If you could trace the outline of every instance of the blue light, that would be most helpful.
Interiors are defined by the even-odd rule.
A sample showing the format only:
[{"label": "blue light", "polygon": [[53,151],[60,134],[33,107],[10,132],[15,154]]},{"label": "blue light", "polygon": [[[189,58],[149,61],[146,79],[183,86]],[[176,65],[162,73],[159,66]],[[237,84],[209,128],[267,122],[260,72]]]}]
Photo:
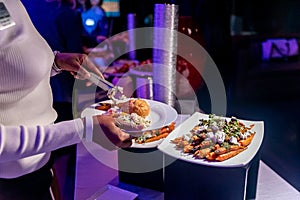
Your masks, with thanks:
[{"label": "blue light", "polygon": [[95,25],[95,21],[93,19],[89,18],[87,20],[86,18],[85,24],[88,26],[94,26]]}]

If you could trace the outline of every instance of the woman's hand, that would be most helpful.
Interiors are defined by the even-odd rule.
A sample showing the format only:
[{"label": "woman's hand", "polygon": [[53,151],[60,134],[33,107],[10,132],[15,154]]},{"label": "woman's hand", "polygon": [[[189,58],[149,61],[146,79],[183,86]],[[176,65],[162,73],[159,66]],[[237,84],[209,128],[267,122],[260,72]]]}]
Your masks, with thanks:
[{"label": "woman's hand", "polygon": [[[55,62],[57,66],[63,70],[68,71],[74,76],[74,78],[83,80],[84,79],[88,79],[90,76],[89,71],[93,72],[98,75],[102,78],[104,78],[102,74],[98,68],[93,63],[88,57],[86,54],[74,53],[57,53],[55,57]],[[93,83],[89,82],[88,81],[87,85],[91,85]]]},{"label": "woman's hand", "polygon": [[102,115],[93,116],[93,142],[94,142],[109,150],[114,150],[118,148],[124,148],[129,147],[132,145],[132,141],[130,135],[124,132],[119,128],[117,127],[115,123],[116,123],[115,119],[110,115],[104,115],[106,114]]}]

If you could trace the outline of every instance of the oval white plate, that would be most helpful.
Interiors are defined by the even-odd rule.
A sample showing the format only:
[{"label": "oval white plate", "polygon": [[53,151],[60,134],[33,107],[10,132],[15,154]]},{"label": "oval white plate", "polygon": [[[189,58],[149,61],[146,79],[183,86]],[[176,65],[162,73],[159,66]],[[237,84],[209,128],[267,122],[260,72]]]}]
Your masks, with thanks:
[{"label": "oval white plate", "polygon": [[[150,126],[150,127],[144,129],[140,131],[125,131],[132,134],[139,133],[142,131],[158,129],[163,127],[164,126],[168,125],[176,120],[178,115],[176,110],[172,107],[164,103],[152,100],[144,99],[149,103],[150,107],[150,114],[149,118],[150,118],[152,122]],[[82,117],[97,115],[102,114],[106,111],[101,111],[94,108],[101,103],[111,103],[111,100],[106,100],[108,101],[104,101],[94,104],[87,108],[82,111],[81,116]]]}]

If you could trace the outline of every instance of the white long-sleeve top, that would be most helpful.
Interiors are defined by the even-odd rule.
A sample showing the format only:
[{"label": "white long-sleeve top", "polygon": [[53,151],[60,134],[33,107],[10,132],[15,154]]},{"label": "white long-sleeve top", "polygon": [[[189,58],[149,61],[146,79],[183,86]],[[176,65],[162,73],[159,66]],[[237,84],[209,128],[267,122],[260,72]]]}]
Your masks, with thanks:
[{"label": "white long-sleeve top", "polygon": [[53,53],[46,42],[35,29],[29,17],[20,0],[0,0],[5,6],[16,25],[0,31],[0,178],[14,178],[34,171],[45,165],[48,161],[50,156],[50,152],[61,147],[77,143],[81,141],[84,128],[81,118],[56,124],[52,124],[58,116],[52,107],[52,94],[50,84],[51,69],[54,59]]}]

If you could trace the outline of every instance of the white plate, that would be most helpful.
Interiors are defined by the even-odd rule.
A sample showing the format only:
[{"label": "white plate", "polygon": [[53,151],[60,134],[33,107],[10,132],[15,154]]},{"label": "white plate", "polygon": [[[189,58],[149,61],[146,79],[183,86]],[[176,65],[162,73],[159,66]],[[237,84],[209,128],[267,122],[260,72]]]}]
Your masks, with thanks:
[{"label": "white plate", "polygon": [[255,125],[252,130],[256,132],[256,133],[251,143],[246,150],[235,156],[227,160],[221,162],[213,161],[208,161],[205,159],[195,159],[190,155],[182,153],[182,151],[175,148],[175,144],[172,144],[170,141],[185,134],[190,132],[190,131],[195,125],[199,124],[199,119],[208,119],[208,115],[196,112],[190,118],[185,121],[172,131],[158,147],[159,150],[168,155],[188,162],[204,165],[219,167],[239,167],[247,165],[251,161],[258,151],[262,143],[263,138],[264,134],[264,125],[263,121],[250,121],[238,119],[242,122],[247,126],[251,124]]},{"label": "white plate", "polygon": [[[140,131],[125,131],[132,134],[137,133],[148,130],[152,130],[161,128],[164,126],[168,125],[176,120],[178,115],[176,110],[172,107],[164,103],[152,100],[144,99],[149,103],[150,107],[150,118],[152,122],[150,126],[150,127],[144,129]],[[102,114],[105,112],[100,110],[95,109],[95,107],[101,103],[111,103],[110,99],[109,101],[104,101],[94,104],[87,108],[83,110],[82,114],[81,112],[81,117],[91,116],[95,115]]]},{"label": "white plate", "polygon": [[94,105],[94,104],[90,107],[88,107],[83,110],[81,114],[81,116],[82,118],[96,115],[100,115],[106,112],[104,111],[103,111],[95,109],[95,107],[93,107],[97,104]]}]

